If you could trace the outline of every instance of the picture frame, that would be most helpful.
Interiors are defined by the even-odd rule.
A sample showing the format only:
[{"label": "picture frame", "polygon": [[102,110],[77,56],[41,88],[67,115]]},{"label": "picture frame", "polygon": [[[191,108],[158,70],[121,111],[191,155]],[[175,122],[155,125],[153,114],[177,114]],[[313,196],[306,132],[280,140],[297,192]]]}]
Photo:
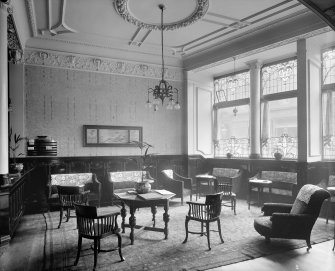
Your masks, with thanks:
[{"label": "picture frame", "polygon": [[133,141],[142,141],[143,137],[143,128],[139,126],[117,126],[95,125],[83,125],[84,147],[137,147],[136,143]]}]

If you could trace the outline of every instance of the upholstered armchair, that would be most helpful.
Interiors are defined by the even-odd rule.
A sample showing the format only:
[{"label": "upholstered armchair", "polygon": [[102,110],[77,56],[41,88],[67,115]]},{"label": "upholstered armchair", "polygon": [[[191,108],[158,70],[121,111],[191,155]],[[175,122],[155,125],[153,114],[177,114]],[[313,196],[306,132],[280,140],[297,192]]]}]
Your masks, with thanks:
[{"label": "upholstered armchair", "polygon": [[93,205],[100,206],[101,192],[101,183],[97,179],[95,173],[74,173],[72,174],[51,174],[50,179],[48,185],[48,198],[49,204],[54,205],[52,204],[58,205],[59,199],[58,191],[56,186],[79,186],[77,187],[84,186],[83,191],[89,191],[88,196],[88,204]]},{"label": "upholstered armchair", "polygon": [[186,196],[190,196],[190,200],[192,200],[192,179],[190,178],[184,177],[178,174],[171,169],[161,170],[160,178],[158,178],[158,187],[165,189],[174,193],[175,193],[177,198],[181,198],[181,203],[183,206],[184,202],[184,197]]},{"label": "upholstered armchair", "polygon": [[329,192],[315,185],[308,184],[303,186],[300,190],[293,204],[269,203],[265,203],[262,209],[264,216],[256,218],[254,221],[254,227],[257,232],[266,238],[266,241],[270,242],[270,238],[301,239],[306,241],[308,247],[307,250],[311,249],[310,235],[313,227],[318,217],[324,200],[330,197]]}]

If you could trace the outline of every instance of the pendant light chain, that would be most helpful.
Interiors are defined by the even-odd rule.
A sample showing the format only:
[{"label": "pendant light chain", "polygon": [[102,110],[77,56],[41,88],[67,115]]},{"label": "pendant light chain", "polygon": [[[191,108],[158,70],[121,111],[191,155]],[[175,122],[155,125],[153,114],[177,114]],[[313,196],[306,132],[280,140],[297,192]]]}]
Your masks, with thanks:
[{"label": "pendant light chain", "polygon": [[163,4],[159,5],[159,7],[161,10],[161,42],[162,46],[161,50],[162,58],[162,80],[164,80],[164,72],[165,68],[164,61],[164,48],[163,31],[163,12],[165,8]]},{"label": "pendant light chain", "polygon": [[[161,11],[161,49],[161,53],[162,65],[161,70],[162,74],[160,82],[152,88],[148,88],[148,95],[146,105],[147,108],[153,108],[156,112],[159,108],[159,104],[163,105],[165,100],[167,100],[166,109],[171,110],[173,109],[178,110],[180,109],[179,98],[178,93],[179,95],[179,91],[177,88],[173,88],[164,78],[165,71],[164,54],[164,25],[163,18],[165,6],[163,4],[157,5]],[[150,99],[150,94],[152,94],[152,102]]]}]

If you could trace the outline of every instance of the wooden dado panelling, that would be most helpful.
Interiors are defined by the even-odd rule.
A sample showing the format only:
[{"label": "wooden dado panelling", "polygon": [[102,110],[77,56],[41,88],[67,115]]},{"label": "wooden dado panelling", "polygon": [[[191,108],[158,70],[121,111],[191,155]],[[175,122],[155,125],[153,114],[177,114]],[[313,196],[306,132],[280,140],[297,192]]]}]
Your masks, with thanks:
[{"label": "wooden dado panelling", "polygon": [[[36,167],[35,180],[32,181],[36,186],[34,198],[37,198],[40,205],[46,205],[46,187],[50,174],[59,173],[69,173],[92,172],[96,174],[98,179],[102,184],[102,204],[108,204],[110,200],[109,190],[103,188],[107,186],[107,173],[113,171],[138,170],[138,166],[134,160],[135,156],[107,156],[91,157],[85,156],[87,157],[28,157],[17,159],[21,162],[23,162],[25,167],[28,168]],[[179,174],[187,176],[187,156],[179,155],[158,155],[153,157],[152,161],[153,167],[149,170],[152,177],[156,179],[159,178],[160,171],[164,169],[170,168],[174,170]],[[43,208],[47,206],[40,206],[36,208]]]},{"label": "wooden dado panelling", "polygon": [[213,167],[221,167],[243,169],[242,182],[242,188],[240,197],[245,198],[247,192],[248,178],[254,176],[258,171],[265,170],[296,172],[298,173],[297,181],[298,183],[298,187],[302,187],[305,184],[319,184],[327,181],[330,174],[335,174],[335,162],[315,162],[309,163],[290,160],[281,160],[279,161],[271,159],[228,159],[224,158],[218,159],[210,158],[206,159],[200,156],[190,156],[188,162],[189,176],[194,177],[199,173],[212,172]]}]

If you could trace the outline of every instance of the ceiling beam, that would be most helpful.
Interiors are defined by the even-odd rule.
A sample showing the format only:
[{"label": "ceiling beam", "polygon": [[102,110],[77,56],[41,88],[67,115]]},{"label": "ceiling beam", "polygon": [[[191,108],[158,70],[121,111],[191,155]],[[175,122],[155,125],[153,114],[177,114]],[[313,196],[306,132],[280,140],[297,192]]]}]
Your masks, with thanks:
[{"label": "ceiling beam", "polygon": [[316,14],[324,21],[330,26],[331,26],[334,31],[335,31],[335,15],[332,17],[327,14],[327,11],[333,11],[335,14],[335,5],[330,6],[325,9],[321,9],[322,1],[315,0],[317,1],[305,0],[298,0],[300,3],[304,5]]}]

